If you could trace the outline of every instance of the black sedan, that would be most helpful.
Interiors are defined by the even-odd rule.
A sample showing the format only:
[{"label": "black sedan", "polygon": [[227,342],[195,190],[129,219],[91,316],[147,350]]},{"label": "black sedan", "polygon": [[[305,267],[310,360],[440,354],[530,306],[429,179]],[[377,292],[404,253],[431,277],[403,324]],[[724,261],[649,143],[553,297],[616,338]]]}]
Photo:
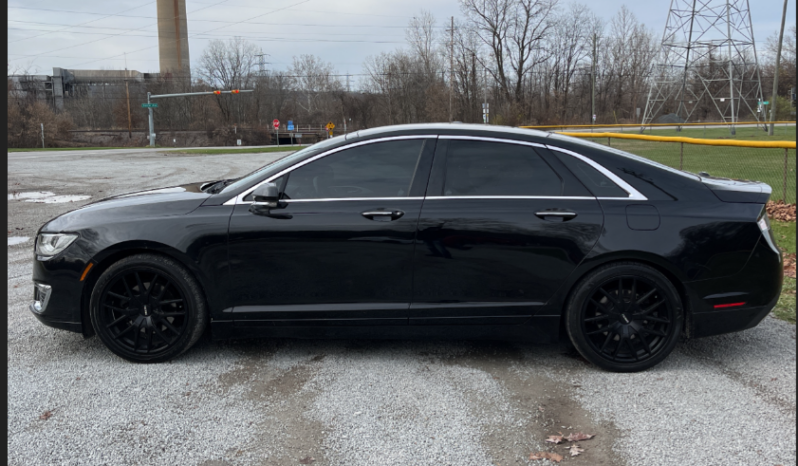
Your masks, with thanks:
[{"label": "black sedan", "polygon": [[118,196],[84,206],[47,222],[40,230],[35,243],[33,315],[49,326],[98,336],[118,356],[136,362],[163,362],[188,350],[209,327],[214,339],[254,337],[335,338],[483,338],[550,342],[567,337],[585,358],[608,371],[639,371],[664,360],[681,337],[699,337],[743,330],[757,325],[777,303],[782,283],[782,260],[771,233],[765,207],[771,191],[766,184],[693,175],[608,147],[544,132],[463,124],[422,124],[363,130],[315,144],[236,180],[220,180]]}]

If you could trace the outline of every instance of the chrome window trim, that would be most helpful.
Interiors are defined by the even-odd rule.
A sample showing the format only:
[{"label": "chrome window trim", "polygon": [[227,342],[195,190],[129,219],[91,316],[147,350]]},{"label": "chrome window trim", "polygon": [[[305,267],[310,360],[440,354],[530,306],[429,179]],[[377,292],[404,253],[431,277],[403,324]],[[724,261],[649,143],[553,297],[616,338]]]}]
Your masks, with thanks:
[{"label": "chrome window trim", "polygon": [[506,199],[510,200],[517,199],[536,199],[559,200],[594,200],[598,198],[590,196],[521,196],[499,195],[482,195],[480,196],[429,196],[424,199],[429,200],[445,200],[468,199]]},{"label": "chrome window trim", "polygon": [[[245,205],[252,204],[253,201],[244,201],[244,198],[261,185],[274,180],[300,167],[319,159],[347,149],[369,144],[397,140],[422,139],[437,139],[438,135],[407,135],[405,136],[395,136],[375,139],[357,142],[339,147],[317,155],[289,167],[259,183],[247,189],[247,190],[223,203],[223,205]],[[381,198],[336,198],[314,199],[292,200],[284,200],[288,202],[301,202],[355,200],[378,200],[411,199],[407,197],[383,197]]]},{"label": "chrome window trim", "polygon": [[649,200],[645,196],[619,177],[595,161],[587,157],[572,151],[555,146],[549,145],[544,146],[550,150],[557,151],[570,155],[590,165],[615,183],[629,194],[628,198],[614,197],[596,197],[600,200],[626,200],[645,201]]},{"label": "chrome window trim", "polygon": [[[322,202],[341,201],[384,201],[407,200],[423,200],[423,197],[358,197],[356,198],[329,198],[307,199],[288,199],[282,200],[279,202],[294,203]],[[244,203],[248,204],[251,202],[247,201]]]}]

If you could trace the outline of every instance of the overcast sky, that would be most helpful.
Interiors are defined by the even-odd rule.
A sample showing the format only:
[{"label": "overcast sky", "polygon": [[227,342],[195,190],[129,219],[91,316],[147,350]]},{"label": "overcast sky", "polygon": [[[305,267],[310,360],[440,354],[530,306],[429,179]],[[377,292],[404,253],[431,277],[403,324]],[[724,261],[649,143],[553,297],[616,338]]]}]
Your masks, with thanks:
[{"label": "overcast sky", "polygon": [[[452,16],[461,17],[458,0],[340,0],[336,2],[317,0],[187,0],[189,43],[192,68],[196,65],[209,40],[239,36],[256,43],[263,49],[270,68],[287,69],[295,55],[314,54],[333,64],[339,73],[361,74],[365,57],[405,46],[404,29],[412,16],[424,9],[432,11],[442,31]],[[158,72],[156,5],[155,0],[72,0],[9,0],[8,47],[10,70],[28,70],[41,74],[50,74],[53,67],[76,69],[125,69],[125,58],[128,68],[144,72]],[[580,2],[588,5],[594,12],[608,21],[624,4],[661,39],[670,0],[590,0]],[[779,28],[783,0],[755,0],[750,2],[755,36],[759,49],[763,49],[765,39]],[[795,0],[789,0],[787,26],[795,24]],[[561,5],[566,6],[570,1],[561,0]]]}]

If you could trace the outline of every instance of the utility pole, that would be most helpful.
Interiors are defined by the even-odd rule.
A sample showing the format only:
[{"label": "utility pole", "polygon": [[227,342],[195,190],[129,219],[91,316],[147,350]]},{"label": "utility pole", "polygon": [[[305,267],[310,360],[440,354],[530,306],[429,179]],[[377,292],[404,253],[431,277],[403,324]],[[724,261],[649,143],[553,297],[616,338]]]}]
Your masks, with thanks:
[{"label": "utility pole", "polygon": [[476,62],[475,53],[472,52],[472,56],[471,87],[471,97],[469,101],[471,105],[475,105],[478,98],[477,93],[477,79]]},{"label": "utility pole", "polygon": [[128,125],[129,139],[132,139],[131,125],[131,119],[130,100],[129,95],[128,80],[129,74],[126,62],[126,52],[125,55],[125,68],[126,76],[125,81],[126,91],[127,103]]},{"label": "utility pole", "polygon": [[149,125],[149,134],[150,146],[153,147],[155,146],[154,121],[153,116],[153,110],[150,105],[151,101],[151,94],[148,90],[147,95],[148,111],[149,113],[148,117]]},{"label": "utility pole", "polygon": [[593,58],[592,62],[591,83],[591,114],[590,119],[593,124],[595,124],[595,121],[593,121],[593,115],[596,115],[595,102],[595,90],[596,72],[597,50],[597,36],[594,32],[593,39]]},{"label": "utility pole", "polygon": [[391,75],[392,65],[389,65],[388,76],[387,74],[388,80],[388,93],[389,115],[389,124],[391,125],[393,124],[392,119],[391,91],[392,85]]},{"label": "utility pole", "polygon": [[[483,70],[484,90],[484,107],[487,108],[488,104],[488,85],[487,72],[487,68],[483,66]],[[489,116],[483,111],[483,124],[489,124]]]},{"label": "utility pole", "polygon": [[786,15],[787,5],[787,0],[785,0],[783,10],[779,39],[777,50],[776,61],[774,76],[773,92],[770,104],[770,125],[767,133],[772,136],[774,133],[774,122],[776,118],[776,114],[778,93],[778,88],[780,64],[780,60]]},{"label": "utility pole", "polygon": [[449,117],[450,123],[453,122],[453,103],[454,81],[454,18],[452,15],[451,19],[450,60],[450,77],[449,110]]},{"label": "utility pole", "polygon": [[41,127],[42,145],[43,150],[45,147],[44,130],[43,123],[41,123]]}]

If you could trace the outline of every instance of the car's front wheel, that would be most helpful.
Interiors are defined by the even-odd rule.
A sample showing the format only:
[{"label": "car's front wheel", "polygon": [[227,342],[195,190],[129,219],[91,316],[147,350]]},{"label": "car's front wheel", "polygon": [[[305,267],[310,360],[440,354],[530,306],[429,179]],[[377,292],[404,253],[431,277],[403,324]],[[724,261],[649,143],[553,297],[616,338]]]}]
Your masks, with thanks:
[{"label": "car's front wheel", "polygon": [[173,259],[155,254],[138,254],[118,261],[105,270],[94,287],[90,302],[90,311],[93,328],[106,346],[118,356],[133,362],[150,363],[166,361],[179,355],[194,345],[206,327],[207,317],[205,301],[199,285],[190,272]]},{"label": "car's front wheel", "polygon": [[677,344],[683,323],[684,314],[680,297],[672,283],[656,269],[642,264],[625,262],[607,265],[590,273],[579,282],[566,305],[566,329],[571,340],[581,355],[591,362],[607,370],[617,372],[634,372],[648,369],[665,359]]}]

